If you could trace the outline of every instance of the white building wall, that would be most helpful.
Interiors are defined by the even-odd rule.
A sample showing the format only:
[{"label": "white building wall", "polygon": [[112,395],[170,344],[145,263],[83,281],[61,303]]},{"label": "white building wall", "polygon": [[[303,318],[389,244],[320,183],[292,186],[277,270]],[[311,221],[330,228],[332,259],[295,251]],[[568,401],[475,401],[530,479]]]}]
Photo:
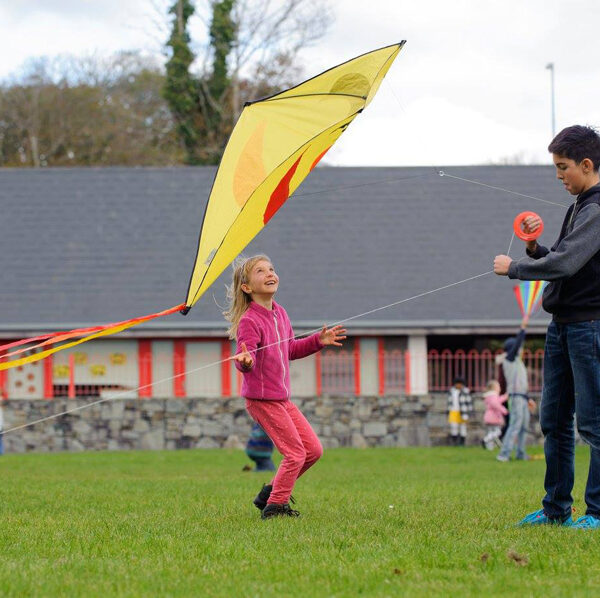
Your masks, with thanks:
[{"label": "white building wall", "polygon": [[221,341],[191,341],[186,343],[186,395],[189,397],[214,397],[221,396]]},{"label": "white building wall", "polygon": [[152,341],[152,370],[153,376],[152,397],[157,398],[169,398],[174,396],[174,381],[172,378],[174,374],[173,359],[173,347],[174,343],[171,341]]},{"label": "white building wall", "polygon": [[426,336],[422,335],[415,335],[408,338],[408,349],[410,357],[410,395],[424,395],[428,393],[427,344]]},{"label": "white building wall", "polygon": [[379,391],[379,378],[378,355],[378,340],[375,338],[361,338],[359,342],[360,350],[360,382],[361,390],[360,394],[364,396],[377,396]]},{"label": "white building wall", "polygon": [[291,395],[297,397],[310,397],[316,395],[316,358],[314,354],[307,357],[290,362],[290,375]]}]

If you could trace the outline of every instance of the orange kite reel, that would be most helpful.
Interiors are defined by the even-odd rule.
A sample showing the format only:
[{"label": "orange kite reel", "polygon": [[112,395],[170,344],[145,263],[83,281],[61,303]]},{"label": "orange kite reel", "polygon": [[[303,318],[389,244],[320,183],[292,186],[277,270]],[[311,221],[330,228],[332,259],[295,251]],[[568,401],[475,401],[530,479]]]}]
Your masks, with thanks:
[{"label": "orange kite reel", "polygon": [[[538,238],[542,234],[544,227],[543,222],[538,214],[530,211],[526,211],[517,215],[514,221],[513,226],[516,236],[520,239],[524,241],[532,241]],[[523,223],[525,219],[532,216],[540,219],[540,224],[539,228],[535,231],[531,233],[526,233],[523,228]]]}]

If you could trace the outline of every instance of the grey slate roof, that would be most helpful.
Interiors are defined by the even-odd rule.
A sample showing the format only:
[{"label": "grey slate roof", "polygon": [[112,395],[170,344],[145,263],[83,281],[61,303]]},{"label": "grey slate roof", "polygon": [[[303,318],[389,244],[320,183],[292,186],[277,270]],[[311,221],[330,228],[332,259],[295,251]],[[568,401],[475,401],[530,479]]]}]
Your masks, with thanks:
[{"label": "grey slate roof", "polygon": [[[552,245],[566,210],[554,205],[438,175],[434,168],[319,168],[315,170],[246,250],[248,254],[263,252],[271,256],[281,279],[278,299],[298,327],[342,320],[491,270],[494,255],[508,250],[515,214],[530,209],[542,215],[546,229],[541,242]],[[142,315],[183,303],[196,249],[202,215],[215,172],[211,167],[188,168],[0,169],[0,247],[1,251],[0,332],[103,323]],[[513,281],[492,274],[352,320],[348,326],[387,332],[424,327],[440,332],[467,328],[514,327],[520,316],[512,293]],[[569,206],[571,199],[556,181],[552,166],[476,166],[443,168],[447,173]],[[231,275],[227,271],[186,317],[177,314],[155,322],[155,328],[172,332],[178,329],[225,329],[222,318],[213,298],[224,304],[224,285]],[[511,255],[523,256],[523,243],[515,238]]]}]

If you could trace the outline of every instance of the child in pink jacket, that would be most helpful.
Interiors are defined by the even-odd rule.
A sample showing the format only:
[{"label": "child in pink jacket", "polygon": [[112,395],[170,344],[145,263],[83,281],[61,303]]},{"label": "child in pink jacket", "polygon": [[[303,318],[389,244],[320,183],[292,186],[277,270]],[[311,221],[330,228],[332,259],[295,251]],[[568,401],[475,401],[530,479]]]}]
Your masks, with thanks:
[{"label": "child in pink jacket", "polygon": [[509,413],[505,405],[508,395],[500,395],[500,383],[496,380],[490,380],[486,387],[486,391],[483,396],[486,408],[484,415],[484,422],[486,425],[486,434],[482,440],[482,444],[486,449],[491,450],[496,446],[501,446],[500,436],[502,427],[504,424],[504,416]]},{"label": "child in pink jacket", "polygon": [[263,519],[279,516],[299,516],[298,511],[291,509],[289,503],[295,481],[321,457],[323,449],[319,440],[307,420],[290,399],[289,361],[310,355],[329,345],[341,346],[345,331],[341,326],[326,328],[306,338],[295,339],[290,321],[284,309],[273,300],[279,285],[279,279],[269,258],[263,254],[239,261],[234,265],[233,281],[228,290],[229,308],[224,314],[230,323],[229,336],[237,340],[237,350],[234,358],[236,367],[243,375],[241,392],[246,401],[246,408],[251,417],[260,425],[284,457],[270,485],[265,484],[253,502],[261,510]]}]

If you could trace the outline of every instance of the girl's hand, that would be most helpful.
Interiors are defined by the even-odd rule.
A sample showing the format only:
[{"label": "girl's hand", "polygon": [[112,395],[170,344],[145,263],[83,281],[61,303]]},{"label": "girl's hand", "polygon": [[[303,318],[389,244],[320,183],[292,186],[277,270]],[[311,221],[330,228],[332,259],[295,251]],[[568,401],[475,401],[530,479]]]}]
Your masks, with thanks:
[{"label": "girl's hand", "polygon": [[319,339],[322,345],[329,345],[342,346],[342,342],[338,342],[347,338],[345,337],[346,330],[341,325],[337,325],[329,329],[328,330],[325,324],[320,332]]},{"label": "girl's hand", "polygon": [[253,366],[254,361],[252,356],[248,350],[245,343],[242,343],[242,351],[234,356],[234,359],[240,363],[244,369],[249,369]]}]

